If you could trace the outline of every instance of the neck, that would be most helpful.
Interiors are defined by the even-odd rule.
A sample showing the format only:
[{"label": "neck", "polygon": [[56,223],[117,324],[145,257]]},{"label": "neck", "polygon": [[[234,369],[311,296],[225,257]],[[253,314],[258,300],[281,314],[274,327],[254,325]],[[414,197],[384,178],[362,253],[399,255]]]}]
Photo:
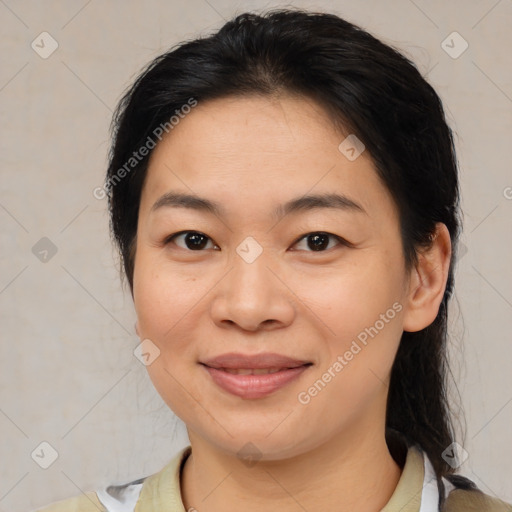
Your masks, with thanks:
[{"label": "neck", "polygon": [[238,458],[214,447],[189,431],[192,451],[184,466],[181,481],[183,502],[186,510],[217,512],[276,510],[281,512],[298,511],[298,506],[309,511],[330,509],[339,512],[359,511],[370,512],[382,509],[390,499],[399,481],[401,469],[389,452],[383,427],[380,432],[363,430],[360,424],[351,433],[347,431],[309,451],[288,459],[268,461],[260,460],[254,465],[246,465]]}]

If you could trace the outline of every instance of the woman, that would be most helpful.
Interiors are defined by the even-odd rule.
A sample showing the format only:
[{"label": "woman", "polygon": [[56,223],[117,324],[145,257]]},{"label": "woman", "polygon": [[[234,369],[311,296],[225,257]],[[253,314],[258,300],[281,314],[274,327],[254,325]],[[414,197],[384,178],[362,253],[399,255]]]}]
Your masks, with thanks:
[{"label": "woman", "polygon": [[261,15],[247,13],[236,17],[212,36],[188,42],[152,61],[119,103],[105,188],[95,192],[108,194],[113,236],[119,248],[137,313],[138,354],[162,398],[187,426],[190,443],[158,474],[56,503],[43,511],[253,511],[269,510],[403,511],[512,511],[512,506],[477,489],[473,482],[455,473],[466,455],[454,438],[446,395],[447,304],[452,291],[456,244],[460,229],[457,167],[452,138],[439,97],[407,58],[362,30],[334,15],[278,9]]}]

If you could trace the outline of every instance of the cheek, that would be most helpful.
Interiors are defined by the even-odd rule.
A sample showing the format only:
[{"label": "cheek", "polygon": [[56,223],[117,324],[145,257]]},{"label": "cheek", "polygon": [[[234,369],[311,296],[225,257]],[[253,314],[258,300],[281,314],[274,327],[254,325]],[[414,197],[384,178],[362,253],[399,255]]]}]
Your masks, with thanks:
[{"label": "cheek", "polygon": [[[300,292],[305,304],[314,311],[317,319],[315,323],[323,329],[325,344],[319,351],[321,359],[316,378],[329,383],[332,392],[323,393],[325,401],[330,393],[341,397],[347,407],[357,407],[357,403],[364,402],[363,397],[376,391],[387,378],[399,344],[402,332],[402,276],[399,265],[392,266],[383,258],[374,258],[353,266],[348,272],[333,272],[328,277],[312,280],[302,280]],[[351,389],[350,397],[346,395],[346,389]]]},{"label": "cheek", "polygon": [[[317,273],[310,276],[303,276],[295,283],[294,290],[301,302],[313,311],[318,319],[330,334],[330,337],[340,341],[356,336],[363,329],[371,326],[396,303],[402,300],[402,277],[398,265],[391,266],[385,259],[365,257],[347,267],[320,275]],[[389,313],[395,318],[396,308]]]},{"label": "cheek", "polygon": [[201,295],[195,280],[177,269],[169,270],[162,261],[141,252],[134,274],[134,301],[141,339],[149,339],[159,348],[159,355],[146,369],[155,388],[170,408],[181,418],[188,421],[201,411],[194,411],[194,401],[190,399],[190,393],[196,397],[195,388],[187,377],[192,366],[196,365],[194,356],[191,351],[193,346],[190,337],[192,327],[189,323],[190,313]]},{"label": "cheek", "polygon": [[176,268],[170,268],[156,258],[150,258],[142,254],[138,260],[134,274],[134,303],[138,319],[141,335],[160,341],[167,334],[172,336],[172,327],[189,313],[200,297],[200,291],[195,277],[190,276]]}]

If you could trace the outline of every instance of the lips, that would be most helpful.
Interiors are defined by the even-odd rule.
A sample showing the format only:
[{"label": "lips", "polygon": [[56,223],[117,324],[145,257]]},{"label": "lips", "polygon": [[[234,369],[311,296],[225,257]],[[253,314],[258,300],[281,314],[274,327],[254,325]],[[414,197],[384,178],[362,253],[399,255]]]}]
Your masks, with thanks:
[{"label": "lips", "polygon": [[249,368],[245,369],[219,368],[228,373],[238,375],[259,375],[272,374],[289,368]]},{"label": "lips", "polygon": [[212,368],[239,369],[246,369],[295,368],[307,364],[311,364],[310,361],[294,359],[280,354],[272,353],[265,353],[250,355],[235,353],[226,353],[201,362],[203,364]]},{"label": "lips", "polygon": [[279,354],[269,353],[250,355],[228,353],[201,362],[213,380],[221,389],[244,399],[251,399],[262,398],[285,386],[300,376],[313,363],[287,357]]}]

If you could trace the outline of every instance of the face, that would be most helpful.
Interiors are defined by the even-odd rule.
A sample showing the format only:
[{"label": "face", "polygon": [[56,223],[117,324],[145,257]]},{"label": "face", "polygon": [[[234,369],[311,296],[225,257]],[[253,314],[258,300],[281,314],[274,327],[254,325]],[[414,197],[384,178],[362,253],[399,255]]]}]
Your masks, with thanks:
[{"label": "face", "polygon": [[[276,99],[255,97],[222,99],[198,104],[153,150],[141,198],[137,234],[133,292],[139,337],[157,347],[160,354],[146,367],[154,385],[166,403],[187,425],[189,436],[236,455],[246,443],[252,442],[267,460],[295,456],[351,433],[361,435],[384,425],[387,381],[403,329],[409,281],[404,265],[397,210],[388,191],[379,180],[367,150],[354,160],[354,152],[340,144],[347,135],[335,130],[320,107],[308,99],[292,97]],[[204,363],[229,352],[249,356],[271,353],[290,358],[295,362],[266,360],[267,375],[234,375],[232,371],[208,368]],[[193,195],[215,204],[218,210],[201,208],[199,201],[176,201],[177,194]],[[331,204],[306,197],[339,195]],[[268,366],[288,368],[269,376]]]}]

